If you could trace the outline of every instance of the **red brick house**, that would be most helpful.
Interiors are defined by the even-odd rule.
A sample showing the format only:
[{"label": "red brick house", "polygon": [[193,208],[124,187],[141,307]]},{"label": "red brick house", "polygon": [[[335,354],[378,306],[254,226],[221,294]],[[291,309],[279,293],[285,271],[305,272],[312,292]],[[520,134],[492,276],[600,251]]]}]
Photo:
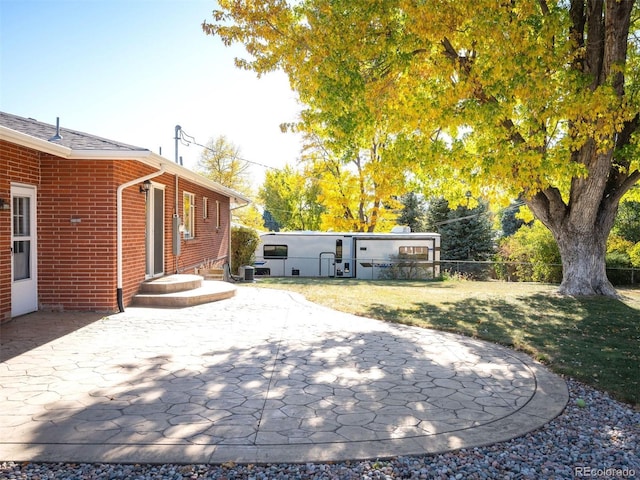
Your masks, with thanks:
[{"label": "red brick house", "polygon": [[247,198],[146,149],[0,112],[0,322],[40,309],[111,311],[124,310],[145,280],[173,273],[190,273],[205,260],[212,260],[220,265],[229,261],[231,210],[249,204]]}]

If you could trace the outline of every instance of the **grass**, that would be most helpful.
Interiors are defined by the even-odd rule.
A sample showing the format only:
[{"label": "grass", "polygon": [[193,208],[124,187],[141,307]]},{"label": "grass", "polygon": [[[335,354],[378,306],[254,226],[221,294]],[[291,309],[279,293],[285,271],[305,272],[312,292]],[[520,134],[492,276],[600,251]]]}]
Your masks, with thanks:
[{"label": "grass", "polygon": [[353,314],[389,321],[462,334],[504,345],[527,353],[559,374],[569,376],[607,392],[617,399],[640,407],[640,289],[621,290],[622,300],[603,298],[572,298],[557,295],[555,286],[545,284],[459,281],[428,282],[422,281],[365,281],[346,279],[265,278],[258,281],[258,286],[296,291],[311,301]]}]

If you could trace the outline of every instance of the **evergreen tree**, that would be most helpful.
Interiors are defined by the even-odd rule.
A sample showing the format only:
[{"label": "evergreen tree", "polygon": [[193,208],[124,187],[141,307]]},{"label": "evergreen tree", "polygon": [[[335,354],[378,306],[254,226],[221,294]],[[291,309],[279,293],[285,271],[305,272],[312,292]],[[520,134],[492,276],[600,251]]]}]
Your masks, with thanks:
[{"label": "evergreen tree", "polygon": [[280,231],[281,227],[280,225],[269,211],[265,209],[263,213],[263,217],[264,223],[265,228],[270,231],[276,232]]},{"label": "evergreen tree", "polygon": [[519,210],[519,206],[523,204],[520,200],[513,202],[507,207],[499,211],[498,215],[502,232],[502,237],[508,237],[514,234],[524,225],[531,225],[531,222],[528,223],[517,217]]},{"label": "evergreen tree", "polygon": [[489,217],[488,204],[482,200],[475,208],[460,206],[455,209],[450,209],[447,200],[440,198],[431,200],[427,213],[427,224],[429,228],[441,234],[441,258],[443,262],[443,269],[461,272],[476,277],[486,277],[488,273],[488,267],[455,262],[450,264],[446,264],[446,260],[457,261],[482,261],[490,259],[494,252],[494,234]]},{"label": "evergreen tree", "polygon": [[432,198],[429,202],[426,214],[426,224],[429,231],[440,231],[439,225],[449,220],[449,202],[445,199],[441,197]]},{"label": "evergreen tree", "polygon": [[400,199],[403,206],[400,214],[397,219],[397,225],[408,225],[412,232],[424,232],[428,231],[425,225],[426,208],[424,200],[420,196],[413,192],[409,192]]}]

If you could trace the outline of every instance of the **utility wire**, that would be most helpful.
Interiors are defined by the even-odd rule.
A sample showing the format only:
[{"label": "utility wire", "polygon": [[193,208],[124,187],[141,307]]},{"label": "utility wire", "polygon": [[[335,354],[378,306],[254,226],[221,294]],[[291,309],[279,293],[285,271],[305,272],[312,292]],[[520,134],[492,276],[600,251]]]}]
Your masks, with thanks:
[{"label": "utility wire", "polygon": [[[484,215],[490,213],[488,210],[487,212],[483,212],[466,216],[455,218],[433,223],[434,226],[439,226],[460,221],[467,220]],[[526,205],[524,201],[519,201],[503,209],[507,210],[520,207]]]},{"label": "utility wire", "polygon": [[[193,136],[186,134],[183,129],[180,129],[180,140],[183,145],[188,146],[191,144],[193,144],[209,151],[213,153],[217,153],[216,151],[205,145],[198,143]],[[278,170],[278,168],[274,167],[268,165],[253,161],[237,156],[235,156],[236,159],[252,164],[268,169]]]}]

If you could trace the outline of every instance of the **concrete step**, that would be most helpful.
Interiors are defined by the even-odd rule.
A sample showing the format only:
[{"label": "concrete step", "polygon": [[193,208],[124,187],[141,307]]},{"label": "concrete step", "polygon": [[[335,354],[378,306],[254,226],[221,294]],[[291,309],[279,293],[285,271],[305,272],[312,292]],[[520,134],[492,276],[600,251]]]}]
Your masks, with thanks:
[{"label": "concrete step", "polygon": [[147,294],[166,294],[192,290],[201,287],[203,279],[200,275],[176,274],[153,279],[142,283],[140,289],[140,293]]},{"label": "concrete step", "polygon": [[224,268],[204,268],[202,269],[196,269],[196,273],[202,277],[207,280],[224,280]]},{"label": "concrete step", "polygon": [[135,296],[132,303],[137,306],[178,308],[182,308],[221,300],[233,297],[236,293],[236,286],[227,282],[204,280],[201,279],[202,285],[194,289],[165,293],[141,293]]}]

